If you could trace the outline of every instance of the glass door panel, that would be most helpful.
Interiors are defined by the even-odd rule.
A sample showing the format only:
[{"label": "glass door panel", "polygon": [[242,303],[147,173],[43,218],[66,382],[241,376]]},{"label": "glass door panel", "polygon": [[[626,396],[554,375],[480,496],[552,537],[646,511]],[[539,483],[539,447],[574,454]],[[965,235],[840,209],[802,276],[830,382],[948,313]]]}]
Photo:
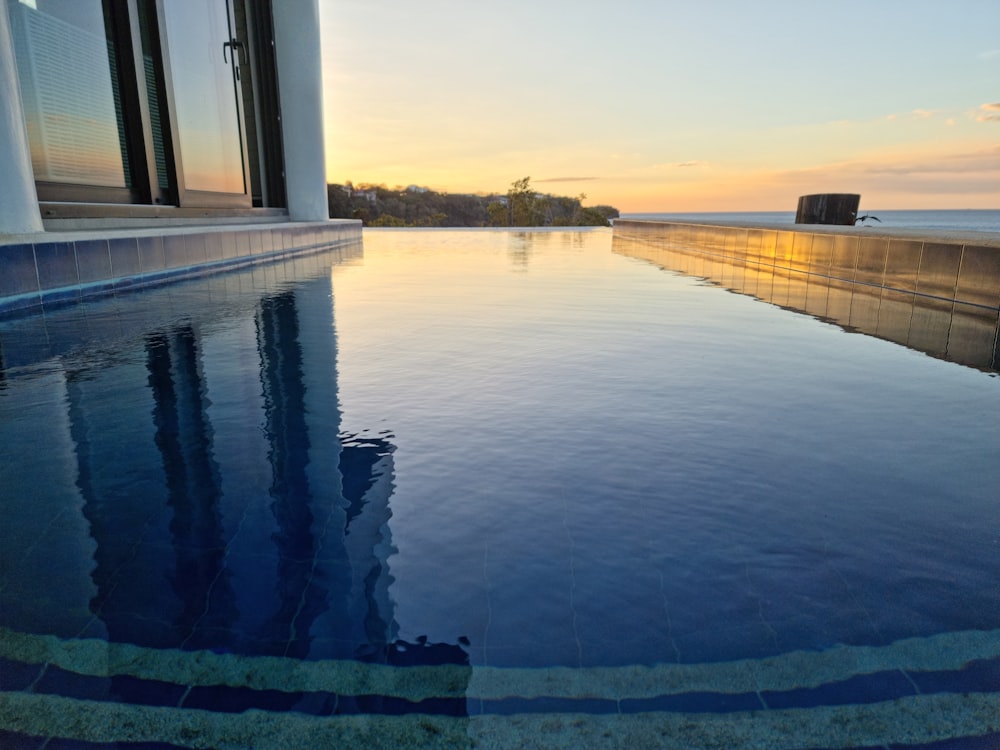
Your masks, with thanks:
[{"label": "glass door panel", "polygon": [[247,195],[239,101],[235,77],[241,50],[233,50],[226,0],[170,0],[161,4],[166,63],[168,68],[173,104],[178,174],[183,181],[182,204],[198,202],[183,197],[187,191],[195,191]]},{"label": "glass door panel", "polygon": [[109,39],[102,0],[7,0],[35,179],[44,182],[121,188],[130,187],[117,67],[114,61],[115,47]]}]

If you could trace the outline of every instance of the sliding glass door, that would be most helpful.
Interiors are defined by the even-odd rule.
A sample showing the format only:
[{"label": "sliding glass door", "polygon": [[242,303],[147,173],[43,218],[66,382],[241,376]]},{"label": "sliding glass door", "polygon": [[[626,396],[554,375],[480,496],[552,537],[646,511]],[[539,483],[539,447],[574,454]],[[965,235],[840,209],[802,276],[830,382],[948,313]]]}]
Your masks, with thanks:
[{"label": "sliding glass door", "polygon": [[180,205],[250,205],[242,116],[241,92],[238,83],[244,67],[249,75],[246,45],[235,37],[229,3],[224,0],[169,0],[160,6],[166,68],[169,78],[168,89],[172,94],[173,135],[179,150],[176,165],[180,187]]},{"label": "sliding glass door", "polygon": [[[242,208],[257,205],[280,206],[283,200],[280,157],[258,138],[277,139],[277,98],[271,54],[270,3],[266,0],[7,0],[39,200],[52,203],[54,211],[66,211],[63,203],[172,205],[184,208]],[[256,50],[266,51],[263,57],[252,58]]]}]

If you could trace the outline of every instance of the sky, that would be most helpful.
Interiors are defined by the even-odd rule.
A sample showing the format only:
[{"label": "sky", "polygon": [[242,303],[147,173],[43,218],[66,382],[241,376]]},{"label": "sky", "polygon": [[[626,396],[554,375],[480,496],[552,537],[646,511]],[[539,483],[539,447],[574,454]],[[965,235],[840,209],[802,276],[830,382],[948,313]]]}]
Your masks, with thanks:
[{"label": "sky", "polygon": [[616,0],[505,0],[496,4],[474,0],[320,0],[328,181],[426,187],[453,193],[505,192],[512,182],[527,175],[538,192],[587,197],[584,204],[610,204],[625,212],[794,211],[799,195],[829,192],[861,193],[861,209],[1000,208],[1000,0],[795,0]]}]

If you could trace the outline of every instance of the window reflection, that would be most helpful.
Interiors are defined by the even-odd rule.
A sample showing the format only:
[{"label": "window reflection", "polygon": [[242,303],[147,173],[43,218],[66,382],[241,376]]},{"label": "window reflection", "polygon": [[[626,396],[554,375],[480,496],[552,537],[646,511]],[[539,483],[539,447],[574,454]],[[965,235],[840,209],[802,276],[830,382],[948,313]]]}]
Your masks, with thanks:
[{"label": "window reflection", "polygon": [[116,187],[128,187],[117,76],[113,62],[114,50],[106,31],[102,0],[21,0],[8,4],[34,173],[37,180]]},{"label": "window reflection", "polygon": [[166,30],[166,54],[169,64],[186,189],[230,193],[245,193],[241,135],[235,85],[229,61],[230,50],[223,46],[230,38],[226,2],[222,0],[206,3],[196,0],[172,0],[163,7]]}]

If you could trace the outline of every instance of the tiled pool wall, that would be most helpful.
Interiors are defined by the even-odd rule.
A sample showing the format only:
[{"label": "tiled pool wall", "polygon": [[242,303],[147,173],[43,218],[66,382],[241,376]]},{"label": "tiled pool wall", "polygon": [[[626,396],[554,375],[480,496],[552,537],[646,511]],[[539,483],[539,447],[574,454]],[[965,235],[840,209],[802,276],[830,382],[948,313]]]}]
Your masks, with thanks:
[{"label": "tiled pool wall", "polygon": [[301,253],[313,252],[361,240],[361,223],[353,220],[332,220],[328,222],[302,222],[267,224],[106,232],[79,232],[72,235],[40,235],[36,238],[0,245],[0,314],[30,313],[51,305],[65,304],[215,271],[262,263]]},{"label": "tiled pool wall", "polygon": [[683,273],[706,278],[732,290],[826,319],[850,329],[866,333],[965,364],[992,369],[1000,368],[1000,244],[977,243],[932,236],[891,236],[854,229],[789,229],[629,220],[617,220],[614,229],[616,251],[643,258]]}]

